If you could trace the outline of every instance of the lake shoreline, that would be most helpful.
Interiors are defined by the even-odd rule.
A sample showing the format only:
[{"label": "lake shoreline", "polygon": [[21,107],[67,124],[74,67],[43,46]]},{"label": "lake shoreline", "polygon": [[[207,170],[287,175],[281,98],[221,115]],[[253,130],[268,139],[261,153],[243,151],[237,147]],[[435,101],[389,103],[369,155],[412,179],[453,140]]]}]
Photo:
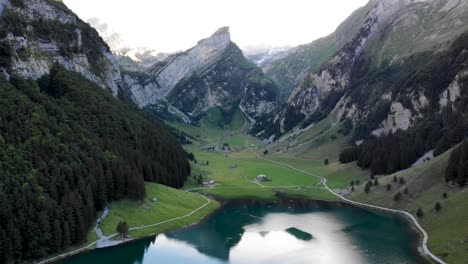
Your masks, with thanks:
[{"label": "lake shoreline", "polygon": [[269,206],[278,205],[282,205],[291,208],[309,207],[313,205],[322,206],[328,206],[330,205],[351,208],[357,208],[383,215],[394,216],[405,221],[408,234],[412,237],[411,242],[411,250],[414,256],[418,258],[418,263],[431,263],[420,253],[419,246],[422,237],[413,226],[407,217],[405,217],[400,214],[393,213],[378,209],[355,205],[344,201],[327,200],[293,197],[292,197],[278,193],[274,196],[278,199],[267,200],[252,198],[223,198],[214,196],[210,196],[221,204],[220,206],[213,210],[198,221],[184,226],[170,229],[163,232],[156,233],[139,237],[132,238],[121,241],[116,241],[117,243],[106,247],[96,248],[90,248],[55,260],[49,263],[60,263],[67,259],[86,254],[98,250],[102,250],[134,243],[151,238],[155,238],[160,234],[168,233],[186,229],[205,223],[214,215],[228,205],[245,204]]}]

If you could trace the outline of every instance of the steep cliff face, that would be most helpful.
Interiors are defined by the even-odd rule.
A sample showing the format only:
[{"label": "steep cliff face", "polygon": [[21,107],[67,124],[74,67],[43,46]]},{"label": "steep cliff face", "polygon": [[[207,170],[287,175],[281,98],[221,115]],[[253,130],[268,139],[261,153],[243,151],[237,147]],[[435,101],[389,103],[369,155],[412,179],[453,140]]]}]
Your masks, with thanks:
[{"label": "steep cliff face", "polygon": [[37,79],[48,73],[53,63],[58,63],[69,70],[77,72],[104,88],[111,90],[116,96],[122,88],[120,70],[113,56],[108,47],[95,30],[81,20],[62,3],[52,0],[31,0],[27,1],[19,0],[11,1],[3,0],[0,4],[2,8],[0,20],[0,39],[2,62],[0,66],[0,70],[6,78],[13,74],[26,78]]},{"label": "steep cliff face", "polygon": [[[407,0],[392,1],[388,0],[374,0],[360,10],[367,10],[362,23],[355,28],[349,28],[346,32],[354,32],[337,52],[322,64],[319,69],[307,75],[303,82],[295,88],[281,112],[267,122],[275,121],[275,133],[284,133],[301,123],[304,126],[317,121],[331,113],[336,122],[348,118],[352,119],[356,124],[370,117],[380,125],[375,126],[376,131],[370,130],[375,135],[387,134],[400,129],[405,130],[412,126],[415,120],[423,115],[428,106],[428,96],[415,87],[401,91],[391,91],[390,86],[401,87],[402,83],[395,83],[397,79],[403,83],[419,63],[427,63],[428,59],[451,48],[453,41],[464,32],[468,30],[468,2],[455,0],[447,1],[429,0],[425,1]],[[378,118],[373,115],[379,113]]]},{"label": "steep cliff face", "polygon": [[[464,50],[457,50],[459,44],[464,42],[464,32],[468,31],[468,3],[464,1],[452,0],[454,1],[411,1],[405,3],[395,18],[389,18],[387,25],[389,29],[379,32],[376,37],[370,40],[363,53],[356,61],[352,70],[352,76],[353,80],[348,87],[350,89],[335,108],[335,119],[351,118],[357,123],[362,123],[370,118],[377,108],[385,109],[378,126],[374,127],[371,133],[377,136],[394,133],[398,130],[406,130],[414,125],[417,120],[426,117],[428,111],[440,111],[449,101],[453,103],[460,94],[458,84],[464,75],[464,69],[458,66],[452,68],[448,66],[438,68],[434,66],[426,68],[428,64],[437,64],[448,63],[443,60],[444,54],[455,54],[456,62],[451,65],[456,65],[463,60]],[[420,74],[419,70],[425,68],[434,76],[438,75],[442,72],[448,73],[444,81],[438,81],[431,84],[408,84],[409,80]]]},{"label": "steep cliff face", "polygon": [[258,118],[273,111],[276,106],[276,87],[272,81],[265,77],[260,69],[244,57],[241,50],[231,41],[228,27],[220,29],[211,36],[198,42],[196,46],[184,52],[172,55],[165,60],[157,63],[147,70],[141,69],[137,71],[124,70],[124,81],[131,91],[134,100],[141,108],[162,103],[171,105],[189,117],[196,119],[210,108],[218,107],[228,112],[238,107],[253,121]]},{"label": "steep cliff face", "polygon": [[364,23],[367,14],[372,6],[369,4],[352,13],[333,33],[325,37],[303,45],[290,49],[286,55],[268,61],[261,66],[267,76],[276,82],[279,86],[281,90],[281,97],[282,101],[286,102],[291,92],[305,80],[311,72],[318,71],[324,62],[325,62],[354,36],[359,27]]}]

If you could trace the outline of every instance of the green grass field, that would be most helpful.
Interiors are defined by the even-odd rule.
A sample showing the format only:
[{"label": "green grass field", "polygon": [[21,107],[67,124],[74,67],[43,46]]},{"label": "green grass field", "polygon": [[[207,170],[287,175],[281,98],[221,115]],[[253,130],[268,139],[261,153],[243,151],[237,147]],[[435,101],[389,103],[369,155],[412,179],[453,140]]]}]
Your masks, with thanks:
[{"label": "green grass field", "polygon": [[[230,199],[241,198],[250,198],[267,199],[272,200],[277,199],[276,193],[279,191],[288,195],[299,196],[314,199],[331,200],[335,197],[323,189],[319,189],[323,186],[318,178],[291,170],[283,166],[274,164],[264,160],[256,158],[255,155],[245,148],[243,151],[227,154],[196,150],[192,147],[190,150],[195,154],[198,164],[193,164],[193,169],[195,173],[203,174],[203,181],[215,180],[216,184],[214,188],[206,188],[197,191],[213,195],[220,198]],[[264,174],[272,180],[268,182],[264,182],[259,184],[252,181],[260,174]],[[297,190],[298,186],[305,187],[309,186],[314,188],[301,188],[301,190]],[[186,188],[193,188],[193,184],[187,184]],[[209,165],[199,165],[207,160]],[[236,168],[231,168],[232,165],[236,165]],[[346,182],[346,179],[342,179],[341,182]],[[332,174],[332,169],[328,172]]]},{"label": "green grass field", "polygon": [[[205,204],[208,201],[200,195],[195,193],[191,193],[182,191],[158,184],[150,183],[146,183],[146,190],[147,196],[143,202],[139,202],[127,199],[112,203],[109,214],[105,219],[101,225],[104,235],[110,235],[116,233],[115,229],[119,221],[125,220],[130,228],[135,227],[152,224],[185,215]],[[218,202],[211,200],[211,202],[205,207],[189,217],[155,227],[143,229],[129,233],[134,236],[142,236],[165,231],[191,224],[198,221],[219,206]],[[153,197],[157,197],[158,201],[154,202],[150,201]]]}]

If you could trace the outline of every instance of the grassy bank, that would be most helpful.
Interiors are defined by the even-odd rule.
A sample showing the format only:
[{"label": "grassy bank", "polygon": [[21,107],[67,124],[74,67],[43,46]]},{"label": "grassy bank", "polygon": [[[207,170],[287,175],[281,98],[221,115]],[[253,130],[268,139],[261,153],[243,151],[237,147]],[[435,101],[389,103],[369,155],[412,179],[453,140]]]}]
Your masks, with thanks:
[{"label": "grassy bank", "polygon": [[[199,194],[186,192],[182,191],[158,184],[152,183],[146,183],[146,190],[147,196],[142,203],[127,199],[112,203],[110,207],[110,212],[101,225],[104,235],[110,235],[116,232],[116,227],[119,221],[125,220],[130,228],[153,224],[185,215],[202,206],[207,203],[207,200]],[[134,237],[139,237],[162,232],[178,228],[195,223],[216,209],[219,205],[218,201],[211,200],[209,204],[192,215],[175,221],[152,227],[131,231],[130,235]],[[157,198],[157,203],[151,200],[155,197]]]}]

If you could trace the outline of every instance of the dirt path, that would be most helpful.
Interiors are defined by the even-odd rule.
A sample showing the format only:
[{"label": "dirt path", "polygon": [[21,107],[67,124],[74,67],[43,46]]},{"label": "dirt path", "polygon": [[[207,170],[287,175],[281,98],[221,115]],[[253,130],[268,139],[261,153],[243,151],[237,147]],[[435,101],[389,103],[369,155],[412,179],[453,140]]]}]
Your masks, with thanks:
[{"label": "dirt path", "polygon": [[[91,248],[96,245],[96,246],[100,247],[113,246],[121,243],[127,241],[131,240],[131,239],[115,241],[110,239],[117,237],[118,233],[113,234],[109,236],[104,236],[100,230],[101,235],[99,240],[69,252],[64,253],[50,258],[42,261],[38,262],[38,264],[43,264],[52,262],[62,258],[68,257],[86,250]],[[185,215],[167,220],[148,225],[129,228],[129,231],[138,230],[142,229],[156,226],[188,217],[205,207],[212,201],[206,197],[202,195],[201,196],[208,201],[201,206],[195,209],[189,213]],[[97,235],[99,236],[99,234],[96,230]],[[102,215],[98,220],[102,218]]]},{"label": "dirt path", "polygon": [[405,211],[388,208],[363,203],[350,200],[337,193],[333,190],[327,185],[327,179],[318,175],[311,173],[298,169],[286,164],[265,158],[256,153],[253,149],[249,147],[250,151],[258,158],[290,169],[301,173],[315,177],[320,179],[325,188],[334,195],[338,197],[342,200],[348,203],[361,206],[366,207],[377,209],[394,213],[399,213],[404,215],[408,217],[423,235],[422,248],[424,252],[422,252],[432,258],[436,262],[442,264],[447,264],[435,255],[429,250],[427,246],[428,236],[427,232],[425,231],[414,216],[408,212]]}]

